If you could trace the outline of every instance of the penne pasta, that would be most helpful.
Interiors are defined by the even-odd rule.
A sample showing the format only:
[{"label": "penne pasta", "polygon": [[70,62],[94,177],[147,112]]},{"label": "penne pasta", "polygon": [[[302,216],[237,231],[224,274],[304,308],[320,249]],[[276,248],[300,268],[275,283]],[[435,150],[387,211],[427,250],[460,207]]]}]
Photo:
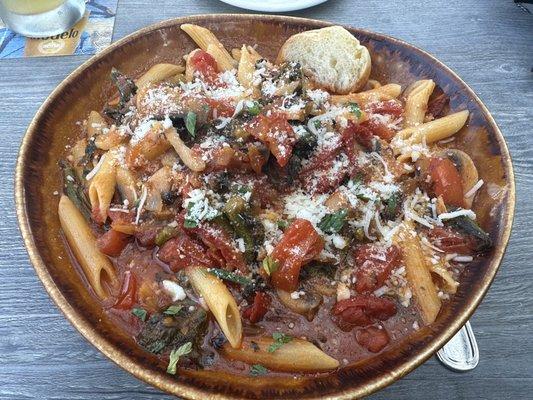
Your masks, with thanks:
[{"label": "penne pasta", "polygon": [[424,323],[428,324],[434,322],[440,310],[441,305],[441,301],[438,296],[436,288],[433,282],[428,264],[419,240],[414,231],[412,223],[408,222],[404,222],[404,224],[399,230],[394,239],[397,245],[401,250],[406,271],[406,276],[414,296],[418,303]]},{"label": "penne pasta", "polygon": [[227,71],[231,70],[235,68],[235,61],[232,57],[228,58],[226,56],[227,52],[224,48],[219,46],[215,44],[208,44],[206,52],[209,53],[216,60],[219,70],[223,71]]},{"label": "penne pasta", "polygon": [[427,80],[420,80],[413,83],[406,91],[406,98],[404,112],[404,127],[413,127],[423,123],[427,108],[429,98],[435,88],[435,84],[433,80],[429,79]]},{"label": "penne pasta", "polygon": [[105,119],[99,113],[95,111],[91,111],[87,119],[87,138],[95,137],[101,134],[104,130],[109,128],[107,123]]},{"label": "penne pasta", "polygon": [[175,150],[178,155],[184,164],[192,170],[192,171],[199,172],[204,170],[206,166],[205,162],[188,147],[184,143],[179,136],[174,128],[170,128],[165,131],[165,135],[167,139]]},{"label": "penne pasta", "polygon": [[[211,54],[215,59],[220,69],[225,70],[232,69],[235,65],[235,61],[227,51],[222,44],[210,30],[193,24],[182,24],[181,29],[186,32],[201,49]],[[211,52],[208,50],[211,44]]]},{"label": "penne pasta", "polygon": [[468,110],[464,110],[414,127],[405,128],[397,133],[396,137],[411,145],[425,142],[427,145],[451,136],[459,131],[464,126],[469,114]]},{"label": "penne pasta", "polygon": [[109,150],[117,146],[126,141],[127,136],[123,134],[119,131],[115,125],[112,125],[110,129],[105,130],[97,136],[95,138],[95,144],[97,148],[104,150]]},{"label": "penne pasta", "polygon": [[352,93],[345,95],[331,95],[330,101],[334,104],[342,104],[352,102],[358,103],[360,106],[376,101],[385,101],[390,100],[396,98],[400,95],[401,91],[401,86],[397,84],[388,84],[376,88],[361,92],[357,93]]},{"label": "penne pasta", "polygon": [[241,55],[238,67],[237,77],[240,84],[244,87],[248,89],[253,86],[253,74],[255,71],[255,65],[258,58],[249,52],[246,46],[243,44],[241,51]]},{"label": "penne pasta", "polygon": [[232,348],[236,348],[240,347],[242,339],[242,323],[238,307],[231,293],[219,278],[209,273],[203,268],[192,266],[185,270],[193,287],[198,294],[203,297],[209,309],[217,321],[219,326],[229,342]]},{"label": "penne pasta", "polygon": [[233,360],[238,360],[250,364],[259,364],[276,371],[291,372],[315,372],[333,370],[339,366],[339,362],[325,353],[313,344],[305,340],[294,338],[274,351],[268,352],[269,346],[273,344],[273,339],[268,337],[255,337],[251,338],[245,337],[241,348],[233,348],[229,346],[224,346],[221,353],[226,357]]},{"label": "penne pasta", "polygon": [[163,206],[161,195],[164,192],[170,190],[171,184],[172,175],[172,171],[170,167],[164,166],[157,171],[146,181],[147,193],[147,197],[144,208],[149,211],[160,212]]},{"label": "penne pasta", "polygon": [[116,177],[117,187],[123,200],[128,200],[129,205],[133,205],[137,201],[138,197],[137,195],[135,178],[131,172],[123,166],[119,165],[116,170]]},{"label": "penne pasta", "polygon": [[184,72],[185,68],[180,65],[164,63],[160,63],[153,66],[140,77],[136,82],[138,89],[140,89],[150,84],[162,82],[168,79]]},{"label": "penne pasta", "polygon": [[104,223],[107,218],[107,213],[112,199],[115,192],[116,180],[116,165],[113,152],[108,152],[103,155],[96,168],[98,169],[95,175],[90,179],[89,188],[89,197],[91,204],[93,215],[97,218],[97,222]]},{"label": "penne pasta", "polygon": [[165,129],[162,123],[158,121],[154,123],[147,134],[139,141],[133,144],[130,142],[130,148],[127,154],[127,161],[128,165],[135,167],[143,164],[147,160],[153,160],[166,152],[171,146],[165,135]]},{"label": "penne pasta", "polygon": [[241,50],[237,48],[233,48],[232,50],[231,48],[231,54],[235,61],[239,62],[241,57]]},{"label": "penne pasta", "polygon": [[58,212],[61,226],[67,240],[91,287],[98,296],[103,299],[109,297],[103,284],[106,280],[114,287],[116,280],[116,274],[113,266],[107,257],[100,252],[96,245],[96,240],[90,228],[81,213],[67,196],[63,195],[60,199],[58,208]]}]

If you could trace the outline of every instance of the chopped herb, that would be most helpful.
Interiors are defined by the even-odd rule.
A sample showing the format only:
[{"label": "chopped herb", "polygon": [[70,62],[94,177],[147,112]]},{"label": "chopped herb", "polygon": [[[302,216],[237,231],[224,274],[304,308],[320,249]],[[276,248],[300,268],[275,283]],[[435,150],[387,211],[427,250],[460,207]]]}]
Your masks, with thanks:
[{"label": "chopped herb", "polygon": [[350,113],[354,114],[357,118],[360,118],[362,114],[361,110],[358,104],[354,102],[350,102],[349,104],[348,102],[348,108],[350,112]]},{"label": "chopped herb", "polygon": [[187,131],[188,131],[190,135],[194,138],[196,134],[195,135],[196,124],[197,118],[195,113],[191,111],[190,110],[187,114],[185,123]]},{"label": "chopped herb", "polygon": [[175,227],[167,226],[165,226],[158,232],[155,239],[155,243],[157,246],[161,246],[165,243],[170,239],[176,236],[179,230]]},{"label": "chopped herb", "polygon": [[193,228],[198,227],[198,222],[194,220],[189,219],[185,219],[184,222],[184,227],[187,228]]},{"label": "chopped herb", "polygon": [[59,163],[61,168],[63,169],[63,179],[65,188],[65,192],[69,199],[72,201],[87,220],[90,220],[91,216],[91,206],[88,198],[84,191],[83,187],[78,180],[75,171],[69,162],[62,160]]},{"label": "chopped herb", "polygon": [[147,315],[147,311],[141,308],[133,308],[130,312],[144,322],[146,319]]},{"label": "chopped herb", "polygon": [[278,228],[282,230],[284,230],[288,228],[289,224],[289,222],[284,220],[278,220],[277,223]]},{"label": "chopped herb", "polygon": [[271,335],[274,340],[274,344],[273,342],[267,349],[269,353],[273,353],[285,344],[288,343],[293,340],[292,336],[290,336],[280,332],[275,332]]},{"label": "chopped herb", "polygon": [[259,364],[254,364],[253,366],[252,364],[250,371],[250,375],[255,376],[263,375],[267,373],[268,373],[268,369],[263,366]]},{"label": "chopped herb", "polygon": [[384,219],[389,220],[393,220],[397,215],[400,209],[402,196],[400,192],[398,191],[393,193],[390,197],[383,202],[384,208],[382,212]]},{"label": "chopped herb", "polygon": [[163,313],[167,315],[175,315],[179,313],[179,311],[184,307],[181,305],[172,305],[168,307]]},{"label": "chopped herb", "polygon": [[318,227],[324,232],[330,234],[338,233],[344,225],[346,219],[347,213],[347,209],[341,209],[335,212],[325,215],[318,224]]},{"label": "chopped herb", "polygon": [[167,373],[175,375],[177,370],[177,364],[181,356],[183,356],[189,354],[192,350],[192,344],[191,342],[187,342],[181,346],[177,349],[172,350],[170,354],[170,358],[169,363],[167,369]]},{"label": "chopped herb", "polygon": [[259,114],[261,110],[260,105],[257,101],[253,101],[251,107],[249,104],[251,103],[247,103],[247,110],[248,114],[255,116]]},{"label": "chopped herb", "polygon": [[279,262],[271,258],[273,257],[268,256],[264,258],[262,262],[262,266],[265,271],[269,276],[278,269],[279,265]]},{"label": "chopped herb", "polygon": [[247,285],[252,283],[252,281],[248,278],[239,274],[225,270],[216,268],[210,268],[209,267],[208,272],[216,276],[221,279],[239,284],[243,285]]},{"label": "chopped herb", "polygon": [[322,124],[320,120],[316,120],[315,122],[314,120],[314,124],[313,122],[315,128],[317,129],[321,128]]}]

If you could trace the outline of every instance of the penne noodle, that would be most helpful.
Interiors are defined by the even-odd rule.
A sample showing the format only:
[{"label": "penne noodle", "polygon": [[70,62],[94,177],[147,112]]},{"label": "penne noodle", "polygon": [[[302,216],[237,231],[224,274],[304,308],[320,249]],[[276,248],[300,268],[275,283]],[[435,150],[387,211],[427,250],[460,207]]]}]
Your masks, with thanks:
[{"label": "penne noodle", "polygon": [[171,167],[165,166],[156,171],[146,182],[147,191],[147,197],[144,208],[149,211],[161,212],[163,205],[161,194],[166,191],[170,190],[172,177],[172,172]]},{"label": "penne noodle", "polygon": [[184,143],[179,136],[174,128],[170,128],[165,131],[165,135],[167,139],[175,150],[178,155],[184,164],[192,170],[192,171],[199,172],[204,170],[206,166],[205,162],[188,147]]},{"label": "penne noodle", "polygon": [[[213,56],[217,62],[220,69],[225,70],[234,68],[235,61],[227,51],[222,44],[212,32],[206,28],[191,24],[182,24],[181,29],[186,32],[199,47]],[[211,50],[214,54],[209,51],[209,45],[212,45]],[[217,50],[213,50],[216,46]]]},{"label": "penne noodle", "polygon": [[276,371],[291,372],[313,372],[333,370],[339,367],[339,362],[325,353],[313,344],[305,340],[294,338],[289,342],[284,344],[273,352],[268,351],[269,346],[274,342],[272,338],[266,337],[245,337],[241,348],[233,348],[227,345],[223,347],[222,354],[228,358],[234,360],[238,360],[250,364],[259,364]]},{"label": "penne noodle", "polygon": [[405,128],[397,133],[396,137],[402,140],[408,145],[423,143],[430,144],[451,136],[459,131],[464,125],[469,115],[468,110],[464,110],[414,127]]},{"label": "penne noodle", "polygon": [[247,46],[247,48],[251,55],[255,57],[258,60],[265,58],[261,56],[253,46]]},{"label": "penne noodle", "polygon": [[240,84],[244,87],[248,89],[253,86],[253,75],[255,71],[255,64],[258,58],[250,53],[245,45],[243,45],[241,51],[241,55],[238,67],[237,77]]},{"label": "penne noodle", "polygon": [[192,286],[199,295],[203,297],[209,309],[217,321],[219,326],[229,342],[232,348],[237,348],[241,346],[242,336],[242,323],[238,307],[233,296],[221,280],[217,277],[207,272],[207,270],[201,267],[191,266],[185,270]]},{"label": "penne noodle", "polygon": [[350,102],[355,102],[362,106],[375,101],[387,101],[398,97],[401,92],[401,86],[397,84],[388,84],[372,89],[357,93],[352,93],[345,95],[331,95],[330,101],[334,104],[342,104]]},{"label": "penne noodle", "polygon": [[108,295],[104,287],[103,282],[107,279],[114,287],[116,280],[116,274],[112,264],[107,257],[100,252],[96,245],[96,240],[90,228],[81,213],[67,196],[62,195],[59,202],[58,211],[61,226],[67,240],[74,254],[93,290],[100,298],[105,299]]},{"label": "penne noodle", "polygon": [[80,181],[83,181],[84,177],[83,176],[83,167],[80,163],[85,155],[85,151],[87,146],[87,141],[85,138],[78,140],[72,148],[71,153],[72,159],[69,160],[73,166],[77,176]]},{"label": "penne noodle", "polygon": [[149,131],[141,140],[134,144],[130,143],[130,148],[127,154],[127,163],[131,166],[141,166],[144,160],[152,160],[164,154],[171,146],[165,135],[165,129],[162,123],[158,121],[152,125]]},{"label": "penne noodle", "polygon": [[109,150],[113,148],[126,141],[127,137],[126,135],[122,134],[120,130],[113,124],[109,129],[101,133],[95,137],[95,144],[97,148],[104,150]]},{"label": "penne noodle", "polygon": [[429,79],[427,80],[422,80],[414,82],[406,91],[406,97],[404,113],[404,127],[414,127],[424,122],[426,112],[429,98],[435,88],[435,84],[433,80]]},{"label": "penne noodle", "polygon": [[136,183],[132,173],[128,169],[123,166],[118,166],[116,170],[116,177],[117,187],[121,195],[122,199],[128,201],[129,205],[133,205],[138,198],[136,190]]},{"label": "penne noodle", "polygon": [[226,57],[227,51],[222,47],[220,47],[214,44],[209,44],[206,51],[216,60],[219,70],[223,71],[227,71],[231,70],[235,68],[235,61],[231,56],[229,59]]},{"label": "penne noodle", "polygon": [[90,179],[89,188],[89,197],[93,213],[97,218],[97,222],[104,223],[107,218],[107,213],[115,192],[116,180],[116,164],[114,154],[111,150],[103,155],[98,164],[101,166],[94,168],[99,168],[94,176]]},{"label": "penne noodle", "polygon": [[87,137],[89,138],[97,136],[101,134],[104,130],[109,128],[106,121],[99,113],[95,111],[91,111],[87,119]]},{"label": "penne noodle", "polygon": [[414,230],[412,223],[405,222],[393,239],[402,252],[403,261],[406,269],[407,279],[420,308],[422,318],[425,324],[429,324],[434,322],[440,310],[441,305],[441,301],[438,296],[436,288],[433,282],[428,264],[419,240]]},{"label": "penne noodle", "polygon": [[444,290],[448,293],[455,294],[457,290],[459,283],[453,279],[452,274],[445,267],[445,266],[440,263],[435,265],[431,264],[430,266],[431,272],[439,276],[444,284]]},{"label": "penne noodle", "polygon": [[185,71],[185,69],[183,66],[179,65],[165,63],[161,63],[153,66],[140,77],[136,82],[138,89],[142,88],[150,84],[162,82]]},{"label": "penne noodle", "polygon": [[231,51],[231,54],[235,61],[239,62],[241,57],[241,50],[237,48],[233,48]]}]

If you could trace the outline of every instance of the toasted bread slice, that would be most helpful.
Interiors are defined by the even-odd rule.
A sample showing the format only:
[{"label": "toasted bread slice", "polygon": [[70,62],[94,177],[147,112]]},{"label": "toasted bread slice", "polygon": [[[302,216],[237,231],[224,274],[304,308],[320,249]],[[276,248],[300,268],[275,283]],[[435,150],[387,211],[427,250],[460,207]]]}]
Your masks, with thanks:
[{"label": "toasted bread slice", "polygon": [[291,36],[280,49],[276,62],[297,61],[301,64],[305,74],[318,85],[331,92],[344,94],[360,90],[367,83],[371,69],[371,62],[370,55],[366,47],[362,46],[352,34],[340,26],[334,26],[308,31]]}]

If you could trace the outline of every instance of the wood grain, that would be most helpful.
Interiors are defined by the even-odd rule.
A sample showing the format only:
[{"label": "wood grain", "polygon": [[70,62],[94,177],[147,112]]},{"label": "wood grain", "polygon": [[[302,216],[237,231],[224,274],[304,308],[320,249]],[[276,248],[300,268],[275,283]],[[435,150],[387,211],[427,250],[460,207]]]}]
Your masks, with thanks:
[{"label": "wood grain", "polygon": [[[474,371],[460,375],[446,370],[433,358],[403,379],[371,397],[375,399],[427,399],[429,392],[434,399],[515,399],[530,398],[533,391],[533,266],[531,261],[533,256],[533,134],[531,126],[533,103],[533,53],[531,45],[533,34],[533,17],[517,8],[511,0],[443,0],[427,2],[408,0],[390,2],[374,0],[332,0],[319,6],[290,14],[354,25],[401,38],[430,52],[457,72],[477,93],[492,113],[506,137],[514,161],[517,189],[517,209],[512,237],[502,266],[490,291],[472,319],[481,354],[481,362]],[[137,380],[106,359],[79,335],[51,302],[30,265],[17,227],[13,196],[13,178],[17,151],[24,132],[34,113],[52,89],[87,57],[64,57],[51,59],[0,60],[0,199],[0,380],[0,399],[140,399],[169,397]],[[116,40],[142,27],[164,19],[191,14],[244,11],[214,0],[160,1],[155,8],[140,0],[120,0],[114,36]]]}]

